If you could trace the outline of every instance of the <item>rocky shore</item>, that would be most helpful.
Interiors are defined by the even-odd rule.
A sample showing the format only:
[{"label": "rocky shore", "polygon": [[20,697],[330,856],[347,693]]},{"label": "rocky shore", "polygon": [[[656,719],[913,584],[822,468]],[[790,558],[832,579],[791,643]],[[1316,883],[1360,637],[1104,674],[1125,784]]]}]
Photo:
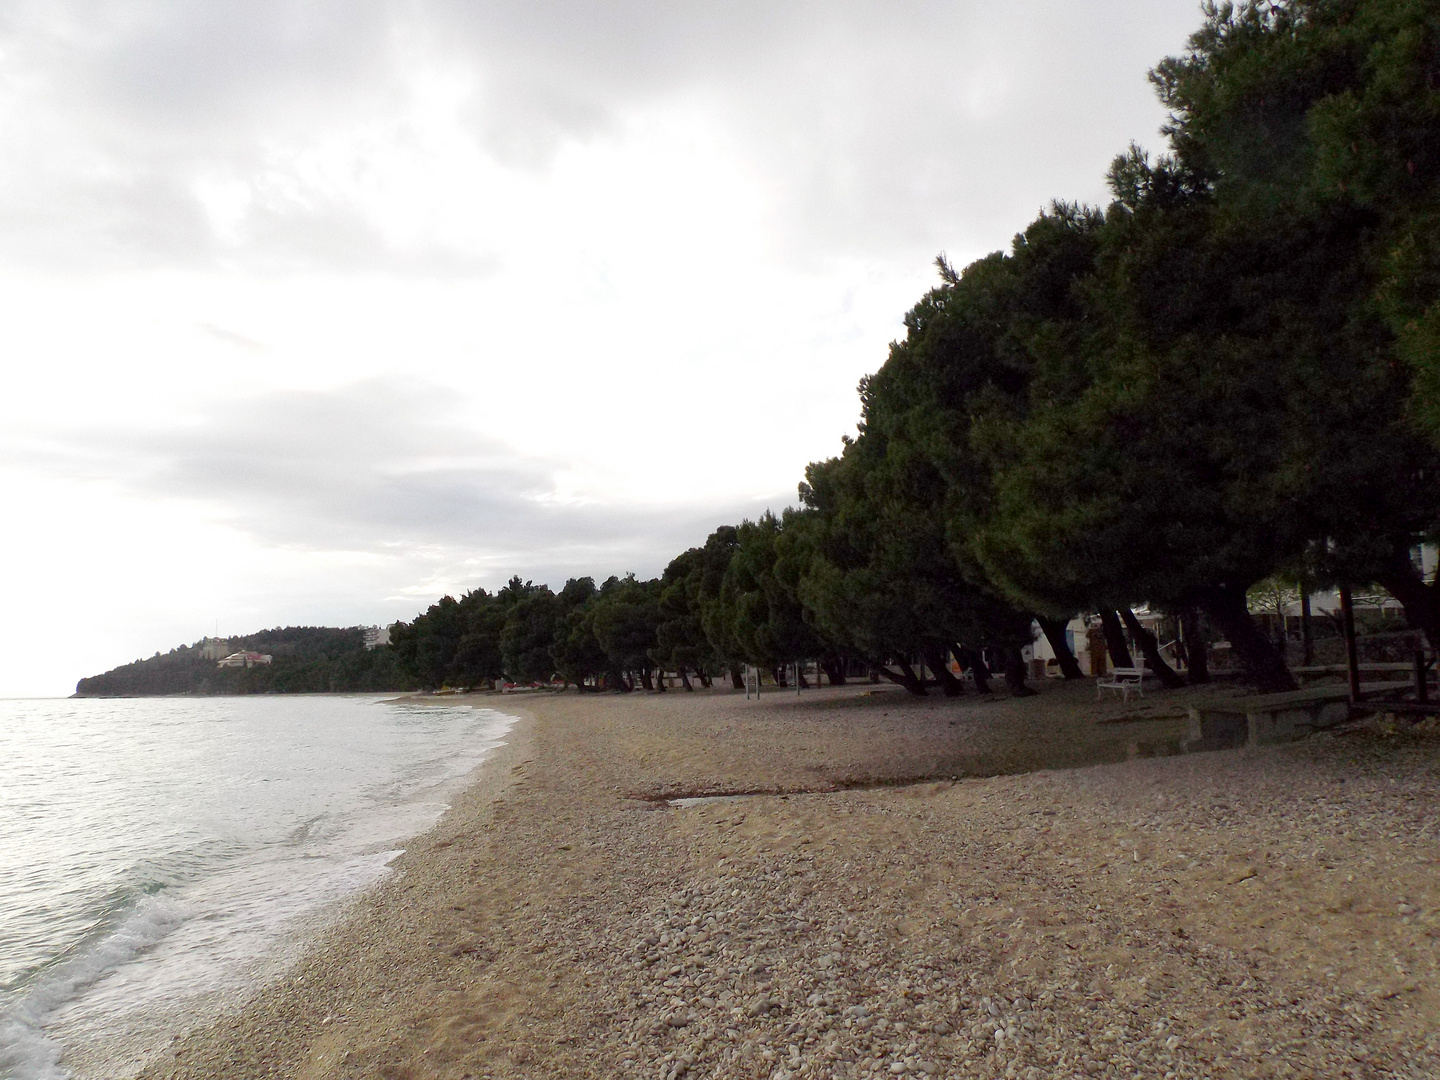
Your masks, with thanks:
[{"label": "rocky shore", "polygon": [[360,902],[294,971],[232,1018],[183,1038],[145,1076],[354,1078],[751,1077],[1432,1077],[1440,1074],[1440,995],[1438,991],[1440,734],[1371,726],[1260,752],[1134,757],[1176,729],[1185,691],[1132,705],[1095,701],[1090,687],[1053,686],[1035,700],[916,700],[870,686],[767,696],[757,702],[727,691],[620,696],[558,695],[478,703],[525,713],[510,741],[435,829],[410,847],[390,882]]}]

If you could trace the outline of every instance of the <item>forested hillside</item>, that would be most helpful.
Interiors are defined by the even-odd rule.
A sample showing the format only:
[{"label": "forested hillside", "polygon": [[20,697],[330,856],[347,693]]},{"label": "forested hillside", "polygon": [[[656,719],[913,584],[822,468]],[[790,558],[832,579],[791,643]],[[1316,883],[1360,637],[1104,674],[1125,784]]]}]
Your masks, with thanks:
[{"label": "forested hillside", "polygon": [[419,683],[401,671],[392,650],[384,646],[366,651],[361,628],[284,627],[228,639],[232,651],[252,651],[273,656],[273,663],[246,668],[218,668],[216,660],[202,656],[198,646],[181,646],[79,681],[75,696],[92,697],[274,693],[391,691],[415,688]]}]

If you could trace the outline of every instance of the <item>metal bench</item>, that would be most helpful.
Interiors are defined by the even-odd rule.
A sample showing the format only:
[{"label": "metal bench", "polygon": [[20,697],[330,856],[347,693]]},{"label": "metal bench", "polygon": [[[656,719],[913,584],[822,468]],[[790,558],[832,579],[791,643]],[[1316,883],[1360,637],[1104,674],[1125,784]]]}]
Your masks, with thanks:
[{"label": "metal bench", "polygon": [[1127,702],[1129,693],[1133,690],[1143,698],[1143,680],[1152,674],[1148,669],[1140,667],[1118,667],[1111,670],[1108,676],[1103,676],[1096,681],[1097,700],[1101,698],[1105,689],[1115,690],[1121,694],[1123,700]]}]

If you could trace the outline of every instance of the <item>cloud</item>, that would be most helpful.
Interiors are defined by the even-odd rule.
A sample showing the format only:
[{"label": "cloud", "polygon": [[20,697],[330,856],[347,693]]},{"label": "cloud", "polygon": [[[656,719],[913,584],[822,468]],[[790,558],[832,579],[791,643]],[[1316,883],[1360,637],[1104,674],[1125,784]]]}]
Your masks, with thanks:
[{"label": "cloud", "polygon": [[[245,612],[245,624],[405,616],[425,597],[518,573],[553,582],[571,573],[654,572],[717,525],[790,502],[803,461],[830,453],[855,416],[854,382],[881,361],[902,312],[931,283],[930,258],[945,249],[960,263],[1004,245],[1052,197],[1102,199],[1104,166],[1134,138],[1152,141],[1162,113],[1143,75],[1199,22],[1196,1],[764,0],[16,0],[0,10],[0,272],[12,301],[3,344],[13,372],[0,429],[0,486],[19,526],[7,538],[8,592],[19,596],[16,670],[49,661],[38,613],[109,610],[110,635]],[[279,390],[386,374],[331,391]]]},{"label": "cloud", "polygon": [[[268,546],[411,561],[437,576],[453,578],[466,567],[532,573],[656,572],[684,548],[700,543],[716,526],[788,502],[784,497],[725,503],[616,504],[599,493],[570,492],[562,463],[523,455],[467,426],[462,404],[445,388],[412,380],[376,379],[328,391],[278,391],[216,403],[184,424],[139,432],[122,430],[76,432],[43,453],[11,454],[50,476],[114,482],[133,497],[206,506],[212,517]],[[525,408],[521,402],[496,407]]]},{"label": "cloud", "polygon": [[[464,188],[477,200],[495,197],[493,169],[545,172],[564,148],[629,138],[638,119],[680,113],[698,130],[718,132],[767,194],[778,241],[791,258],[884,252],[888,247],[995,247],[1052,197],[1101,197],[1103,166],[1133,138],[1152,139],[1161,114],[1142,76],[1198,22],[1194,1],[992,4],[969,0],[857,0],[678,4],[649,0],[416,0],[151,0],[122,5],[97,0],[20,4],[0,25],[9,76],[0,82],[0,127],[12,152],[0,167],[8,255],[70,266],[223,265],[459,276],[489,273],[496,257],[479,236],[446,224],[466,215]],[[422,226],[397,227],[397,202],[435,203],[443,212]],[[218,184],[236,196],[226,214],[208,196]]]},{"label": "cloud", "polygon": [[248,352],[262,352],[266,349],[264,345],[247,336],[207,323],[202,323],[197,325],[201,331],[217,340],[236,346]]}]

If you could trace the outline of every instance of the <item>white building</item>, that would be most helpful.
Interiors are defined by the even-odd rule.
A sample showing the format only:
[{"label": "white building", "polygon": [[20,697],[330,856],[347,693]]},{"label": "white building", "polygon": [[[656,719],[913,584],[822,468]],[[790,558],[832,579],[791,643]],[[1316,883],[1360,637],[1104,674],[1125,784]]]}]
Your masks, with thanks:
[{"label": "white building", "polygon": [[388,645],[390,641],[390,627],[369,626],[364,628],[364,647],[367,651],[383,645]]},{"label": "white building", "polygon": [[239,651],[226,656],[217,662],[217,668],[249,668],[259,665],[268,665],[272,663],[273,655],[249,651]]},{"label": "white building", "polygon": [[[1077,616],[1071,619],[1065,629],[1066,642],[1084,674],[1095,675],[1098,667],[1092,663],[1092,652],[1104,653],[1106,647],[1098,616]],[[1056,677],[1060,675],[1058,662],[1048,640],[1037,623],[1032,625],[1035,640],[1026,657],[1028,663],[1032,658],[1043,665],[1046,676]],[[1145,607],[1133,609],[1137,619],[1145,629],[1157,635],[1157,644],[1164,650],[1172,644],[1161,636],[1159,630],[1160,617]],[[1173,653],[1165,652],[1167,663],[1175,664]],[[1103,662],[1108,670],[1109,660],[1107,655]],[[1031,674],[1039,678],[1037,670]]]},{"label": "white building", "polygon": [[[1065,629],[1066,644],[1075,656],[1083,672],[1090,674],[1094,673],[1090,663],[1089,628],[1085,618],[1077,616],[1070,620]],[[1049,642],[1037,623],[1031,626],[1036,639],[1026,654],[1027,664],[1032,658],[1045,666],[1045,674],[1052,676],[1059,676],[1059,666]],[[1032,670],[1032,676],[1038,674]]]}]

